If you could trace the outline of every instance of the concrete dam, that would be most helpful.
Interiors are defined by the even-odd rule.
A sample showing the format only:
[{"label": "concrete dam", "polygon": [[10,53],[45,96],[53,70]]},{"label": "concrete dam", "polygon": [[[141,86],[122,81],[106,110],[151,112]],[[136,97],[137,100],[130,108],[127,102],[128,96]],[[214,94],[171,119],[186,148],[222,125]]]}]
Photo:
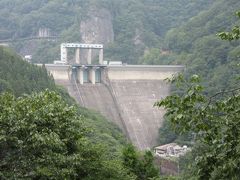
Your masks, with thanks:
[{"label": "concrete dam", "polygon": [[[184,66],[159,66],[137,65],[124,65],[113,61],[108,64],[103,61],[103,44],[97,44],[63,43],[61,46],[61,61],[55,61],[55,64],[46,64],[45,66],[49,72],[53,75],[56,83],[62,85],[67,89],[69,93],[81,106],[98,111],[108,119],[116,124],[125,133],[128,138],[138,149],[143,150],[149,149],[157,145],[158,131],[163,122],[164,110],[153,107],[155,102],[169,95],[170,91],[170,85],[165,83],[164,79],[172,77],[172,75],[184,70]],[[92,64],[92,50],[99,50],[99,62]],[[68,60],[68,48],[75,48],[74,63]],[[81,58],[82,50],[87,50],[87,58]]]},{"label": "concrete dam", "polygon": [[152,106],[157,101],[169,95],[170,91],[170,85],[165,83],[164,79],[168,78],[177,73],[183,70],[184,66],[155,66],[133,65],[117,65],[113,66],[107,65],[67,65],[45,64],[46,68],[53,76],[56,83],[64,86],[72,97],[74,97],[79,104],[84,107],[98,111],[111,121],[118,125],[131,141],[137,147],[141,150],[145,150],[157,145],[158,130],[161,126],[163,121],[164,110]]}]

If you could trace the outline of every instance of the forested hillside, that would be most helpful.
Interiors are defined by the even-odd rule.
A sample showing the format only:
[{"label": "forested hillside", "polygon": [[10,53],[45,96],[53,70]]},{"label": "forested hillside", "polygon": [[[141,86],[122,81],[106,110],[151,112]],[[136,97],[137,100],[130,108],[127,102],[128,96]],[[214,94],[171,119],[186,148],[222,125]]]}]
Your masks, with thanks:
[{"label": "forested hillside", "polygon": [[[204,85],[212,92],[222,89],[230,88],[234,83],[239,72],[239,68],[236,66],[239,61],[239,55],[240,51],[239,46],[239,42],[234,41],[230,43],[225,41],[222,41],[216,34],[220,32],[229,30],[234,25],[240,24],[235,14],[240,8],[240,2],[236,0],[224,1],[223,0],[215,3],[206,11],[201,12],[199,15],[192,18],[183,26],[170,30],[165,37],[165,47],[171,52],[173,61],[168,63],[186,64],[186,73],[188,76],[192,74],[199,74],[203,79]],[[162,63],[160,57],[158,64]]]},{"label": "forested hillside", "polygon": [[[219,89],[212,94],[208,94],[205,89],[214,88],[202,86],[200,77],[195,74],[188,78],[184,77],[181,75],[174,77],[169,81],[176,85],[180,91],[169,96],[162,100],[158,101],[155,105],[159,107],[165,107],[167,120],[174,128],[176,132],[183,134],[192,134],[194,138],[192,151],[183,157],[180,163],[184,165],[183,170],[183,179],[239,179],[239,146],[239,119],[240,112],[239,107],[240,101],[239,72],[233,72],[235,77],[236,87],[233,88],[233,83],[223,89]],[[231,42],[240,40],[240,27],[238,23],[229,31],[216,34],[223,40]],[[240,11],[238,10],[235,14],[238,19],[240,19]],[[239,66],[238,61],[232,62]],[[229,77],[229,74],[225,74]]]},{"label": "forested hillside", "polygon": [[[220,1],[216,2],[207,10],[192,18],[184,25],[177,28],[174,28],[167,32],[164,42],[165,48],[169,50],[170,54],[166,55],[160,55],[156,53],[149,54],[149,56],[146,56],[145,63],[149,61],[153,62],[153,64],[184,64],[186,67],[185,75],[189,76],[193,74],[199,74],[202,79],[204,86],[207,87],[209,93],[213,93],[221,90],[227,89],[235,85],[237,76],[239,75],[239,70],[238,66],[240,50],[238,41],[234,41],[230,42],[221,40],[221,38],[216,34],[230,29],[235,25],[239,25],[239,20],[235,14],[240,8],[240,2],[236,0],[229,1]],[[148,57],[155,57],[154,61],[149,58]]]},{"label": "forested hillside", "polygon": [[11,92],[18,96],[22,95],[24,93],[28,94],[35,91],[35,92],[39,92],[47,88],[51,89],[52,91],[55,87],[54,80],[48,74],[45,68],[41,68],[29,63],[25,61],[18,55],[9,49],[2,46],[0,46],[0,92],[6,91],[6,90]]},{"label": "forested hillside", "polygon": [[[114,36],[114,41],[106,45],[105,58],[111,60],[121,60],[130,64],[139,63],[138,59],[150,48],[156,47],[161,50],[162,44],[162,40],[168,30],[183,23],[193,16],[197,15],[200,11],[207,8],[215,0],[208,0],[207,2],[203,0],[198,1],[186,0],[179,1],[175,0],[170,1],[164,0],[155,1],[131,0],[73,0],[69,1],[57,0],[48,1],[44,0],[30,0],[26,1],[16,0],[17,1],[2,0],[0,3],[1,12],[0,25],[0,40],[9,39],[16,39],[37,36],[40,29],[45,28],[49,29],[51,35],[60,37],[55,41],[35,41],[31,43],[30,48],[34,48],[31,53],[35,61],[42,62],[49,62],[59,58],[59,44],[66,41],[73,42],[81,42],[82,35],[80,31],[81,22],[85,21],[91,16],[90,11],[98,13],[99,10],[104,9],[110,13],[113,28]],[[23,51],[26,42],[19,41],[12,44],[19,52]]]},{"label": "forested hillside", "polygon": [[[155,0],[145,1],[132,0],[130,1],[127,0],[123,1],[119,1],[115,6],[118,11],[116,11],[113,20],[113,25],[115,38],[113,43],[107,49],[106,56],[111,59],[121,60],[124,62],[131,64],[141,63],[138,59],[143,56],[144,52],[148,52],[150,49],[155,47],[161,50],[163,41],[162,40],[168,30],[172,28],[180,25],[193,16],[197,14],[202,10],[208,7],[212,0],[206,2],[201,0],[199,1],[184,0],[180,1],[174,0],[170,1],[166,0],[153,1]],[[105,2],[111,2],[110,0]]]},{"label": "forested hillside", "polygon": [[[160,55],[159,51],[155,50],[144,58],[144,63],[161,64],[184,64],[186,67],[184,74],[187,79],[194,74],[198,74],[201,79],[201,82],[205,88],[205,94],[210,96],[218,92],[238,87],[239,83],[238,80],[240,72],[239,65],[239,56],[240,54],[239,41],[224,41],[216,34],[224,31],[228,31],[235,25],[239,25],[240,22],[235,13],[240,10],[240,2],[236,0],[232,0],[228,1],[220,0],[211,5],[208,10],[204,11],[192,18],[185,24],[176,28],[174,28],[167,32],[164,41],[165,48],[171,52],[167,55]],[[177,141],[181,143],[187,143],[184,141],[193,138],[189,135],[182,136],[180,137],[172,131],[169,122],[165,121],[163,126],[160,130],[159,135],[159,143],[168,143],[173,141]]]}]

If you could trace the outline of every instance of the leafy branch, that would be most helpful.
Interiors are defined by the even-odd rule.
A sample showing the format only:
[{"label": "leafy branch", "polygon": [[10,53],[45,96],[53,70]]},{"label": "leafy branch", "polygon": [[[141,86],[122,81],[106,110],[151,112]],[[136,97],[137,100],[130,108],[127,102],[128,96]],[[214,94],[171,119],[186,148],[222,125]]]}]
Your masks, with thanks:
[{"label": "leafy branch", "polygon": [[[204,93],[204,89],[200,84],[200,80],[197,75],[193,75],[188,82],[189,86],[184,90],[183,95],[179,95],[175,94],[167,97],[166,98],[155,103],[155,106],[160,107],[164,107],[166,110],[166,116],[175,127],[176,131],[181,133],[190,132],[196,134],[196,143],[201,145],[206,148],[204,151],[197,153],[195,162],[194,163],[198,170],[196,174],[200,179],[210,179],[216,176],[216,179],[220,178],[220,174],[225,177],[231,177],[239,171],[240,159],[235,157],[240,156],[240,152],[238,149],[240,142],[239,143],[240,135],[240,95],[238,92],[240,87],[224,91],[221,91],[216,93],[210,97]],[[227,95],[213,102],[212,99],[224,94]],[[186,81],[179,77],[180,85],[183,81],[183,86]],[[217,174],[216,171],[217,169],[222,171],[224,173]],[[178,76],[173,80],[176,84],[178,81]],[[232,171],[228,171],[230,167]],[[233,167],[232,163],[236,164]]]},{"label": "leafy branch", "polygon": [[[230,32],[223,32],[216,34],[223,40],[230,40],[228,41],[236,40],[240,39],[240,27],[238,26],[234,26]],[[240,17],[240,11],[238,11],[237,13],[236,11],[236,15],[239,19]]]}]

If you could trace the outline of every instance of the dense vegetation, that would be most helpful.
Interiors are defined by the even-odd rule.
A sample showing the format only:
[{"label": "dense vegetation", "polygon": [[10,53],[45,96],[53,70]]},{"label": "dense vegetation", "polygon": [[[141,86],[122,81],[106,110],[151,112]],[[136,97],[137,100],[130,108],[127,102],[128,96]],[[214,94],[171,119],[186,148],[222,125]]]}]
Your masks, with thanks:
[{"label": "dense vegetation", "polygon": [[[240,163],[239,158],[239,136],[240,132],[239,125],[239,106],[240,100],[239,73],[233,74],[238,78],[231,80],[236,82],[236,86],[232,86],[216,91],[212,94],[206,91],[203,86],[198,75],[194,75],[188,80],[184,79],[182,75],[174,78],[170,81],[174,82],[181,91],[174,94],[154,104],[159,107],[165,107],[167,111],[166,115],[168,124],[172,125],[176,132],[181,133],[194,134],[194,144],[193,151],[179,161],[185,165],[183,165],[184,179],[240,179],[239,166]],[[227,40],[230,42],[240,39],[240,29],[239,25],[235,25],[230,32],[224,32],[218,33],[222,40]],[[239,19],[240,17],[240,12],[235,13]],[[190,164],[190,167],[185,164]]]},{"label": "dense vegetation", "polygon": [[127,63],[132,64],[139,63],[139,58],[144,55],[144,51],[148,51],[148,49],[156,47],[161,48],[162,46],[162,40],[168,30],[181,24],[186,20],[195,15],[203,9],[205,9],[212,1],[197,1],[185,0],[181,1],[173,0],[174,1],[162,0],[156,1],[152,0],[148,1],[130,0],[125,0],[123,1],[106,1],[108,5],[114,2],[113,21],[114,32],[115,36],[114,43],[109,46],[106,53],[107,58],[116,60],[120,60]]},{"label": "dense vegetation", "polygon": [[[216,34],[229,29],[234,25],[239,23],[239,19],[234,15],[236,11],[240,9],[240,2],[236,0],[232,0],[230,1],[219,1],[215,3],[207,10],[192,18],[184,25],[174,29],[171,29],[167,34],[165,38],[165,46],[171,53],[167,55],[160,55],[155,52],[155,61],[151,61],[151,58],[147,59],[154,64],[169,63],[183,64],[186,65],[185,77],[189,77],[194,74],[197,74],[201,77],[203,85],[208,90],[204,93],[211,95],[218,91],[233,88],[239,85],[235,81],[240,72],[238,64],[240,51],[239,46],[239,41],[233,41],[229,42],[221,40]],[[160,131],[160,143],[164,142],[168,142],[173,140],[182,141],[182,137],[179,140],[179,136],[171,131],[170,125],[167,120],[164,127]],[[151,57],[152,53],[146,57]]]},{"label": "dense vegetation", "polygon": [[[70,0],[72,1],[56,0],[49,1],[45,0],[31,0],[25,1],[17,0],[13,1],[3,0],[0,3],[1,12],[0,25],[0,39],[15,39],[36,36],[40,28],[50,28],[52,35],[60,36],[57,41],[48,41],[44,40],[35,42],[36,46],[32,54],[35,61],[42,62],[50,62],[55,59],[59,59],[59,44],[64,41],[81,41],[80,26],[81,21],[87,18],[89,9],[95,8],[96,12],[99,8],[105,8],[111,12],[114,34],[114,42],[107,47],[105,57],[109,59],[121,60],[131,64],[138,63],[138,58],[144,54],[144,50],[155,47],[161,47],[163,37],[168,30],[181,24],[207,7],[213,0],[206,1],[202,0],[199,1],[185,0],[180,1],[176,0],[169,1],[165,0],[154,1],[132,0]],[[14,42],[14,46],[18,51],[25,42]]]},{"label": "dense vegetation", "polygon": [[[176,58],[169,57],[170,59],[174,59],[172,63],[185,64],[187,70],[185,75],[198,74],[202,77],[205,84],[210,89],[210,93],[215,91],[218,89],[225,89],[225,88],[233,85],[232,81],[239,72],[239,68],[235,68],[239,60],[239,42],[234,41],[230,43],[221,40],[216,34],[223,31],[237,23],[237,18],[233,15],[240,7],[240,2],[236,0],[226,1],[220,0],[215,3],[207,10],[192,18],[183,26],[170,30],[165,37],[165,45],[173,55],[168,55]],[[161,57],[158,63],[161,64]]]},{"label": "dense vegetation", "polygon": [[136,179],[139,180],[151,179],[151,178],[155,179],[160,178],[159,175],[159,171],[153,164],[154,158],[151,152],[150,151],[146,151],[144,155],[143,155],[136,151],[136,149],[133,145],[129,144],[123,149],[123,163],[126,168],[130,170],[130,172],[136,175]]},{"label": "dense vegetation", "polygon": [[30,93],[33,91],[39,92],[47,88],[52,89],[55,87],[53,78],[50,78],[45,68],[41,68],[36,66],[37,65],[30,64],[26,62],[18,55],[13,52],[9,49],[2,46],[0,46],[0,92],[5,91],[9,91],[13,93],[17,96],[18,96],[24,93]]},{"label": "dense vegetation", "polygon": [[195,179],[240,179],[239,169],[240,162],[239,159],[240,150],[239,152],[239,138],[240,133],[239,124],[239,118],[240,114],[239,107],[240,102],[239,87],[234,89],[229,89],[224,91],[220,91],[211,96],[206,95],[203,87],[200,83],[199,76],[193,75],[188,82],[184,80],[181,75],[177,78],[173,79],[173,81],[177,81],[179,85],[185,89],[182,95],[174,94],[156,103],[156,106],[165,107],[167,111],[166,115],[176,131],[180,133],[184,133],[189,132],[194,134],[195,140],[194,138],[195,143],[190,162],[191,168],[187,170],[185,168],[185,178],[187,179],[195,177]]},{"label": "dense vegetation", "polygon": [[0,108],[0,124],[2,128],[0,136],[1,137],[0,146],[1,152],[0,175],[1,179],[79,179],[132,179],[133,175],[128,175],[128,171],[123,168],[121,161],[116,158],[111,159],[108,155],[109,152],[104,150],[104,148],[98,144],[93,144],[87,137],[89,132],[84,126],[84,117],[79,116],[75,108],[66,104],[59,95],[53,92],[47,91],[22,97],[16,99],[12,95],[6,94],[0,96],[1,105]]}]

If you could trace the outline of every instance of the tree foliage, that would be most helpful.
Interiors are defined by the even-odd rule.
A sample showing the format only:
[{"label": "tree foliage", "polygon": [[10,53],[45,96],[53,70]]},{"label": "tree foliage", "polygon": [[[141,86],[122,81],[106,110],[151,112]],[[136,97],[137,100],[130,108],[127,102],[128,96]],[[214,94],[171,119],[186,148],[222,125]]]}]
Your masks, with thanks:
[{"label": "tree foliage", "polygon": [[182,133],[176,132],[174,131],[174,127],[170,121],[165,117],[162,127],[159,130],[158,143],[162,145],[174,142],[181,145],[188,145],[192,146],[192,140],[193,138],[191,132]]},{"label": "tree foliage", "polygon": [[154,158],[151,152],[150,151],[146,151],[144,155],[140,155],[139,152],[137,152],[134,146],[130,144],[129,143],[123,150],[123,162],[124,166],[128,169],[134,174],[135,174],[138,180],[147,180],[151,178],[158,178],[159,176],[159,170],[155,167],[153,162],[154,160]]},{"label": "tree foliage", "polygon": [[[240,2],[236,0],[227,1],[219,0],[211,4],[208,9],[191,18],[184,25],[174,28],[166,33],[164,47],[170,50],[171,56],[176,59],[171,63],[178,64],[183,64],[187,67],[184,73],[186,77],[196,74],[200,75],[203,79],[204,86],[208,87],[209,93],[214,93],[219,89],[223,89],[227,87],[234,87],[234,80],[239,73],[239,69],[237,66],[239,59],[239,42],[235,41],[227,42],[220,39],[215,35],[218,33],[223,37],[232,36],[237,37],[237,26],[233,28],[234,30],[227,33],[222,32],[228,27],[234,26],[236,23],[239,24],[239,20],[235,17],[233,12],[238,11],[240,7]],[[158,64],[165,63],[161,58]]]},{"label": "tree foliage", "polygon": [[239,126],[240,112],[239,108],[240,100],[239,88],[219,92],[209,97],[204,93],[203,88],[199,83],[199,78],[197,75],[193,75],[188,84],[181,76],[172,80],[177,82],[181,85],[186,86],[186,91],[180,95],[174,94],[156,103],[156,106],[161,106],[165,107],[167,111],[166,115],[174,126],[176,131],[182,133],[191,131],[190,132],[194,133],[196,137],[196,141],[203,145],[203,150],[197,153],[194,164],[196,168],[194,175],[199,179],[238,179],[240,176],[240,164],[239,157],[240,153],[239,148],[240,130]]},{"label": "tree foliage", "polygon": [[[233,40],[238,40],[240,37],[240,28],[239,26],[235,26],[231,31],[232,32],[224,32],[217,34],[222,38],[220,39],[232,41]],[[236,15],[240,18],[240,11],[235,13],[237,14]]]},{"label": "tree foliage", "polygon": [[0,96],[1,105],[0,106],[0,125],[1,129],[0,134],[0,157],[1,161],[0,166],[0,175],[1,179],[86,179],[131,179],[131,175],[127,175],[128,171],[122,167],[120,160],[115,159],[111,160],[107,156],[104,149],[101,145],[93,145],[88,138],[89,130],[83,125],[84,117],[78,115],[75,107],[67,105],[60,96],[53,92],[47,90],[37,94],[27,95],[23,97],[16,98],[12,95],[7,93]]},{"label": "tree foliage", "polygon": [[34,91],[39,92],[47,88],[52,89],[56,88],[55,85],[53,78],[48,74],[46,69],[44,68],[38,67],[25,61],[18,55],[10,49],[2,46],[0,46],[0,92],[6,91],[10,91],[14,93],[16,96],[20,96],[24,93],[30,93]]},{"label": "tree foliage", "polygon": [[[206,94],[212,95],[220,90],[233,89],[239,87],[235,80],[239,78],[240,69],[239,68],[239,56],[240,52],[239,45],[239,41],[234,41],[233,38],[237,39],[238,30],[239,18],[239,13],[237,13],[237,19],[233,15],[233,11],[239,10],[240,6],[239,1],[231,0],[233,1],[218,1],[217,3],[213,3],[207,11],[203,12],[192,18],[184,25],[179,27],[178,29],[173,29],[168,32],[165,39],[165,43],[172,53],[170,56],[177,58],[172,62],[174,63],[185,64],[186,70],[184,73],[185,77],[190,77],[194,74],[198,74],[202,79],[202,83],[207,90]],[[172,132],[170,123],[167,120],[160,129],[159,139],[163,142],[169,142],[170,137],[176,137],[176,133]],[[215,34],[219,35],[223,39],[229,40],[230,42],[220,40]],[[179,92],[179,89],[173,87],[173,92]],[[234,26],[231,31],[227,26]],[[220,32],[226,29],[230,32]],[[165,62],[161,59],[159,59],[161,63]],[[223,7],[232,7],[228,9]],[[179,139],[174,139],[175,141]]]},{"label": "tree foliage", "polygon": [[[240,72],[239,69],[239,41],[233,41],[233,39],[237,39],[238,35],[238,25],[233,24],[239,23],[233,15],[233,11],[239,10],[240,6],[239,1],[232,0],[234,1],[220,1],[213,3],[207,11],[203,12],[192,18],[184,25],[176,29],[173,29],[168,32],[165,38],[165,45],[171,50],[170,59],[173,57],[177,58],[172,62],[175,63],[185,64],[186,70],[184,73],[186,78],[195,74],[201,75],[203,84],[207,89],[207,94],[213,94],[220,89],[224,90],[231,88],[235,88],[239,85],[235,81],[238,77]],[[176,135],[176,133],[172,132],[168,121],[166,121],[160,131],[160,138],[162,143],[164,141],[169,137]],[[228,26],[235,26],[228,32],[220,32]],[[223,39],[229,40],[230,42],[221,41],[215,34],[217,33]],[[232,8],[223,10],[224,7],[230,7]],[[163,59],[159,59],[159,62],[164,63]],[[173,91],[179,91],[176,87]],[[240,13],[236,13],[238,18]],[[169,133],[164,133],[165,130]]]}]

